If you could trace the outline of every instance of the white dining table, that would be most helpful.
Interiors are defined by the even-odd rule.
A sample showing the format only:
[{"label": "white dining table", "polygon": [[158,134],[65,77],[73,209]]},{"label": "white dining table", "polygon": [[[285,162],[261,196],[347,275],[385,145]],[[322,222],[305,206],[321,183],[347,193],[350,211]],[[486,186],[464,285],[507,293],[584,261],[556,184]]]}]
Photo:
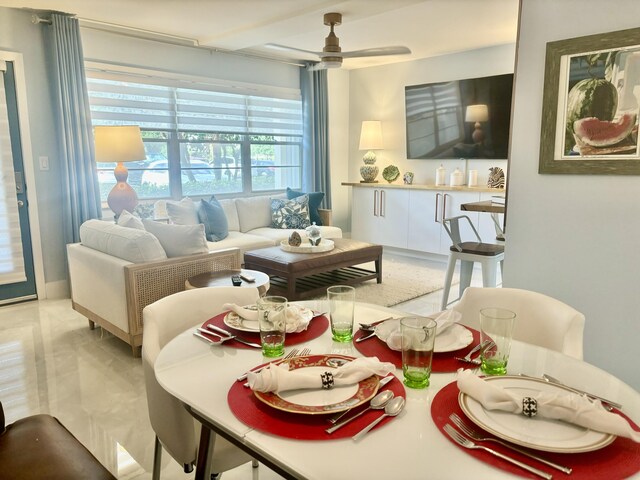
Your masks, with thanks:
[{"label": "white dining table", "polygon": [[[212,346],[193,336],[193,329],[189,329],[172,340],[161,351],[155,364],[155,374],[161,386],[184,403],[188,410],[212,431],[226,438],[283,476],[298,479],[336,480],[365,478],[369,480],[396,478],[405,480],[420,479],[518,478],[508,472],[478,460],[457,447],[440,432],[431,417],[431,403],[438,391],[455,380],[455,373],[432,373],[429,388],[421,390],[406,388],[406,407],[399,416],[355,442],[351,438],[319,441],[297,440],[261,432],[246,425],[235,417],[227,403],[227,393],[240,374],[266,361],[258,349],[242,349],[225,346]],[[583,361],[540,347],[514,341],[508,367],[509,374],[523,374],[538,377],[545,373],[565,381],[573,387],[583,389],[622,404],[624,413],[636,423],[640,423],[640,393],[610,374]],[[296,347],[309,347],[312,354],[332,353],[357,357],[362,356],[350,342],[345,344],[333,342],[329,329],[319,337]],[[403,316],[401,311],[360,302],[355,309],[355,322],[370,322],[391,316]],[[200,458],[196,476],[204,475]],[[319,309],[318,303],[296,302]],[[396,369],[395,375],[402,380],[402,369]],[[555,472],[554,478],[566,477],[563,473]]]}]

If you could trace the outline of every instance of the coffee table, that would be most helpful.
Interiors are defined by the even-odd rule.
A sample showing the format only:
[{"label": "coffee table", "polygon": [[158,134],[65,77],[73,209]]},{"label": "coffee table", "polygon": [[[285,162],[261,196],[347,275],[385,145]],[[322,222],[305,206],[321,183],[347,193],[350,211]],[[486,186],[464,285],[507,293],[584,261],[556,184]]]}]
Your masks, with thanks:
[{"label": "coffee table", "polygon": [[[256,270],[266,273],[270,278],[270,294],[285,296],[288,300],[293,301],[311,297],[325,292],[327,287],[333,285],[355,284],[374,278],[382,284],[382,246],[349,239],[332,239],[335,246],[332,251],[320,253],[297,253],[284,251],[278,246],[264,248],[245,252],[244,257],[245,268]],[[357,265],[371,261],[375,262],[375,272]]]}]

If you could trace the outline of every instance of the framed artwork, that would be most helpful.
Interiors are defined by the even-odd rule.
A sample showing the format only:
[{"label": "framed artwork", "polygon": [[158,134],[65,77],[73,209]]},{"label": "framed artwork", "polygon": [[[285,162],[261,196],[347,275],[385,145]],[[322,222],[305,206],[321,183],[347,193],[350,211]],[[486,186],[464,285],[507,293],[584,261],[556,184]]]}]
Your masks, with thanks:
[{"label": "framed artwork", "polygon": [[545,70],[539,168],[539,173],[576,174],[640,174],[640,148],[638,140],[638,122],[640,102],[640,28],[626,30],[547,43]]}]

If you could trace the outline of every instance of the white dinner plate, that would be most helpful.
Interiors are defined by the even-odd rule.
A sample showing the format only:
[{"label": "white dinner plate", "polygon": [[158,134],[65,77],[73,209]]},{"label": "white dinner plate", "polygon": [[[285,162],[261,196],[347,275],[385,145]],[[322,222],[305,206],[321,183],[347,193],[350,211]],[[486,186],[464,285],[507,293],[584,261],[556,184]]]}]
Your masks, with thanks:
[{"label": "white dinner plate", "polygon": [[[469,396],[461,392],[458,397],[459,405],[468,418],[477,425],[498,437],[513,443],[530,448],[543,451],[565,453],[575,453],[593,451],[605,447],[614,441],[615,435],[593,431],[566,422],[538,417],[530,418],[525,416],[502,411],[490,410],[485,410],[481,404]],[[561,386],[554,385],[539,379],[514,376],[486,377],[485,381],[494,382],[502,388],[515,391],[518,395],[531,396],[538,392],[561,393],[572,393]]]},{"label": "white dinner plate", "polygon": [[[237,330],[249,332],[259,333],[259,328],[258,321],[246,319],[241,317],[234,312],[230,312],[224,317],[223,321],[226,325]],[[314,316],[313,310],[299,305],[292,304],[287,307],[290,308],[294,308],[298,310],[298,314],[308,323]],[[257,310],[256,304],[244,306],[243,308],[250,310]]]},{"label": "white dinner plate", "polygon": [[[434,353],[442,353],[455,351],[466,347],[473,342],[473,333],[463,326],[458,324],[454,324],[444,332],[436,336],[434,349]],[[400,328],[400,319],[393,319],[384,322],[376,327],[376,336],[385,343],[391,334]]]}]

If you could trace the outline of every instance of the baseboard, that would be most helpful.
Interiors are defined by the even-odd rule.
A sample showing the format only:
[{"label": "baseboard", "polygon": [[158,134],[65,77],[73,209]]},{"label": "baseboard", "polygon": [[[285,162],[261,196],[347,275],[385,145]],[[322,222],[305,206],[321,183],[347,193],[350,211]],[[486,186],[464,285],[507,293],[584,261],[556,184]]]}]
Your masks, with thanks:
[{"label": "baseboard", "polygon": [[[46,297],[48,299],[59,299],[70,298],[70,293],[69,282],[66,280],[59,280],[61,281],[49,282],[45,283]],[[44,298],[40,298],[41,301]]]}]

